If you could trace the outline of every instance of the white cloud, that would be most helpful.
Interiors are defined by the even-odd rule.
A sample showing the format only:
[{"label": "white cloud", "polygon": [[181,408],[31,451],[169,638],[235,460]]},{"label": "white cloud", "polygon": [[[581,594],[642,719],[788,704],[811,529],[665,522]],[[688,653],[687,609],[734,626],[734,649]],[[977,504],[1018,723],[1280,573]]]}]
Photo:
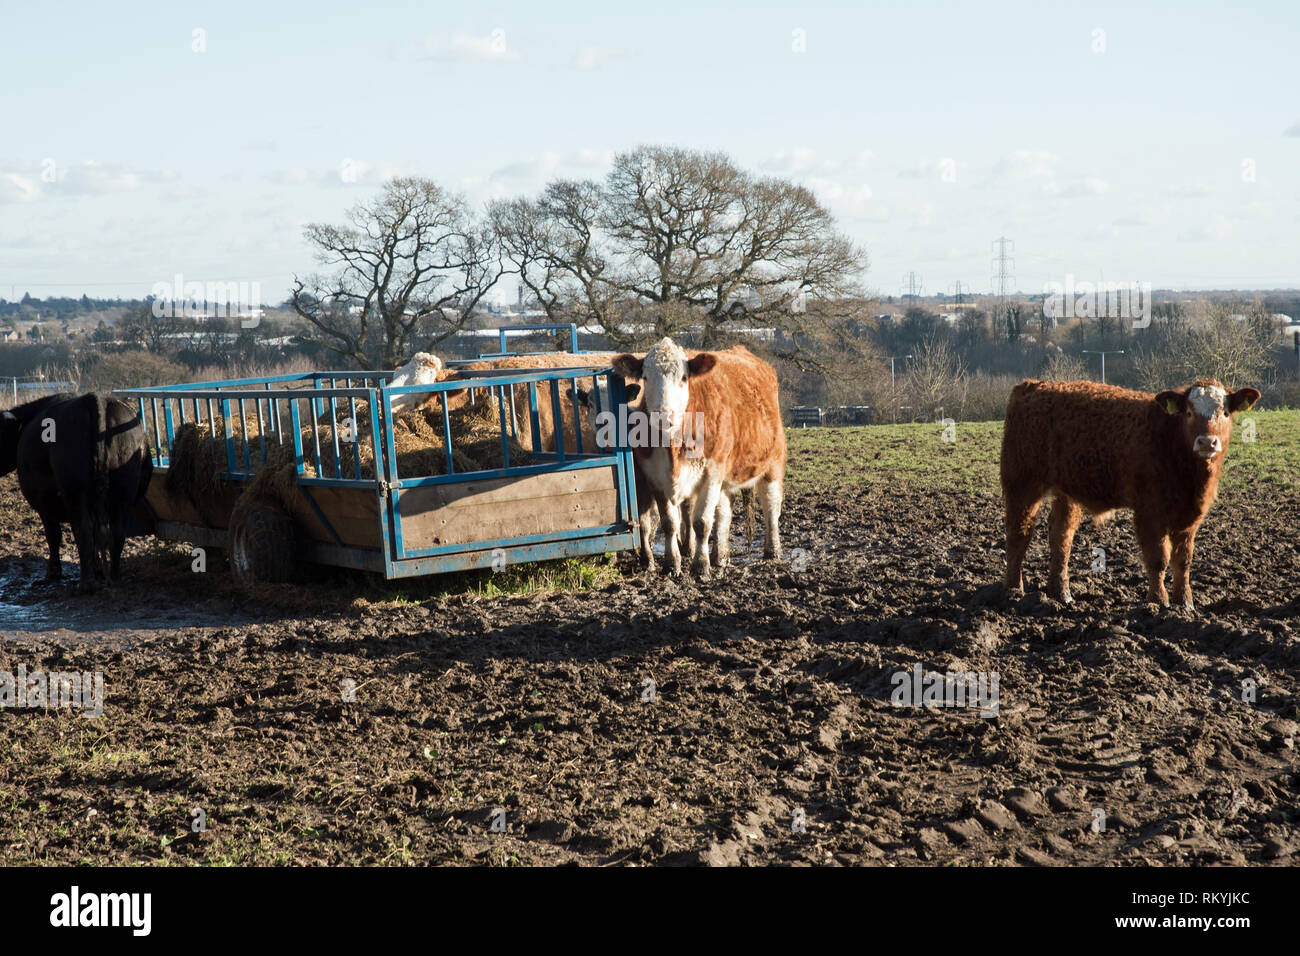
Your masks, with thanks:
[{"label": "white cloud", "polygon": [[791,149],[779,151],[762,164],[764,168],[776,172],[787,174],[797,174],[806,173],[818,168],[817,154],[813,149],[806,147],[795,147]]},{"label": "white cloud", "polygon": [[2,172],[0,176],[0,204],[7,203],[22,203],[34,201],[40,197],[41,189],[34,179],[15,172]]},{"label": "white cloud", "polygon": [[433,34],[426,38],[424,59],[440,61],[473,61],[518,62],[523,57],[508,44],[505,29],[496,28],[486,35],[476,35],[458,31],[445,43]]},{"label": "white cloud", "polygon": [[493,171],[489,176],[489,180],[534,181],[550,179],[562,171],[593,172],[604,172],[613,163],[614,150],[598,148],[582,148],[571,152],[547,151],[532,158],[508,164]]},{"label": "white cloud", "polygon": [[873,199],[873,192],[870,186],[864,183],[846,185],[834,180],[820,177],[812,177],[807,180],[807,185],[821,202],[833,207],[836,211],[855,216],[865,213]]},{"label": "white cloud", "polygon": [[380,185],[394,177],[417,174],[410,163],[401,164],[391,163],[373,164],[364,160],[344,157],[337,165],[323,169],[298,165],[272,171],[264,177],[266,181],[283,186],[314,185],[351,187],[355,186],[372,187]]},{"label": "white cloud", "polygon": [[1165,194],[1179,198],[1196,198],[1209,196],[1213,190],[1205,183],[1194,183],[1192,184],[1182,184],[1165,186]]},{"label": "white cloud", "polygon": [[138,189],[142,186],[176,182],[177,176],[172,170],[154,170],[98,161],[91,159],[65,165],[49,158],[40,163],[0,172],[0,202],[30,202],[38,199],[62,196],[93,196]]},{"label": "white cloud", "polygon": [[303,166],[296,166],[271,172],[267,177],[271,182],[281,185],[300,185],[309,183],[315,180],[319,174]]},{"label": "white cloud", "polygon": [[1238,232],[1237,225],[1222,215],[1216,215],[1207,223],[1184,230],[1177,238],[1179,242],[1222,242],[1233,238]]},{"label": "white cloud", "polygon": [[581,48],[574,59],[573,64],[578,70],[596,70],[613,60],[629,55],[628,51],[612,47],[596,45]]},{"label": "white cloud", "polygon": [[1003,156],[994,167],[993,173],[995,177],[1016,182],[1026,182],[1034,180],[1054,177],[1060,156],[1045,150],[1030,150],[1022,149]]},{"label": "white cloud", "polygon": [[1296,122],[1283,131],[1283,136],[1296,137],[1300,137],[1300,121]]},{"label": "white cloud", "polygon": [[1077,198],[1100,195],[1104,194],[1109,191],[1109,183],[1097,177],[1083,177],[1058,183],[1054,181],[1043,184],[1038,191],[1039,195],[1051,198]]}]

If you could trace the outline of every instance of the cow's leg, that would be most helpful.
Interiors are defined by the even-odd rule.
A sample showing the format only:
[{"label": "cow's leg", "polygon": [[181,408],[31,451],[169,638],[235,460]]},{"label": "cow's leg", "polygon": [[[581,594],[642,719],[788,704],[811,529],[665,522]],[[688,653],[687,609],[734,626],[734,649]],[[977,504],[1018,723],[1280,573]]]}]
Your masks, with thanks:
[{"label": "cow's leg", "polygon": [[680,576],[682,569],[682,557],[680,545],[680,536],[681,510],[680,503],[670,503],[663,495],[657,495],[665,539],[665,558],[667,571],[674,576]]},{"label": "cow's leg", "polygon": [[1146,600],[1150,603],[1157,603],[1164,606],[1168,605],[1168,595],[1165,588],[1164,579],[1170,556],[1170,541],[1164,527],[1160,524],[1153,522],[1139,514],[1135,514],[1134,521],[1138,540],[1147,572],[1149,585]]},{"label": "cow's leg", "polygon": [[638,509],[638,519],[641,535],[641,547],[640,556],[642,565],[652,573],[656,564],[653,548],[658,523],[657,518],[663,512],[658,503],[658,498],[640,466],[634,463],[634,480]]},{"label": "cow's leg", "polygon": [[1189,611],[1194,610],[1194,603],[1190,583],[1190,567],[1194,550],[1194,541],[1197,529],[1195,525],[1190,528],[1171,534],[1172,556],[1172,601],[1174,605],[1180,606]]},{"label": "cow's leg", "polygon": [[1049,522],[1050,534],[1050,564],[1048,592],[1063,603],[1071,603],[1073,599],[1069,587],[1069,563],[1074,536],[1082,517],[1082,507],[1060,493],[1054,496]]},{"label": "cow's leg", "polygon": [[62,538],[62,530],[60,522],[54,518],[40,515],[45,534],[48,550],[47,568],[45,578],[48,583],[59,580],[62,576],[60,555]]},{"label": "cow's leg", "polygon": [[1024,558],[1033,535],[1037,515],[1042,499],[1041,491],[1035,489],[1031,491],[1004,490],[1005,506],[1007,568],[1004,582],[1007,589],[1017,591],[1023,590],[1022,570]]},{"label": "cow's leg", "polygon": [[721,495],[721,481],[705,481],[697,488],[693,519],[695,542],[693,561],[693,572],[702,579],[707,580],[710,575],[709,543]]},{"label": "cow's leg", "polygon": [[98,562],[94,529],[94,521],[83,501],[79,503],[71,509],[73,517],[71,523],[78,552],[80,568],[80,580],[78,588],[81,593],[91,593],[96,590]]},{"label": "cow's leg", "polygon": [[656,516],[657,512],[657,504],[653,495],[648,493],[643,497],[638,497],[638,520],[641,536],[641,545],[640,556],[641,564],[651,572],[655,570],[655,559],[653,551],[653,546],[657,528]]},{"label": "cow's leg", "polygon": [[715,529],[716,539],[716,545],[711,553],[714,566],[720,568],[729,565],[730,545],[730,529],[732,518],[731,496],[724,489],[719,496],[717,508]]},{"label": "cow's leg", "polygon": [[780,559],[782,551],[779,529],[779,521],[783,498],[783,488],[781,478],[771,479],[764,478],[759,481],[757,488],[764,516],[765,530],[764,559]]},{"label": "cow's leg", "polygon": [[126,537],[125,529],[127,523],[123,520],[114,520],[111,527],[111,559],[109,573],[109,582],[117,582],[119,578],[120,566],[120,559]]},{"label": "cow's leg", "polygon": [[696,542],[694,532],[694,512],[695,498],[688,498],[682,504],[682,521],[680,527],[680,546],[683,557],[687,560],[693,560],[696,549]]}]

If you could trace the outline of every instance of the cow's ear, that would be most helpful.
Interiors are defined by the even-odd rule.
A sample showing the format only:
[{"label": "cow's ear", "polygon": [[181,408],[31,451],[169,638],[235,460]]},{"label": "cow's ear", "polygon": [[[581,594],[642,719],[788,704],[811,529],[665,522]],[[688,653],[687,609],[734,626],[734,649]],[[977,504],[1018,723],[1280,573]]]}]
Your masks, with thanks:
[{"label": "cow's ear", "polygon": [[1228,399],[1228,408],[1229,414],[1250,409],[1260,398],[1261,394],[1257,389],[1246,387],[1233,392]]},{"label": "cow's ear", "polygon": [[1183,392],[1175,390],[1166,390],[1158,394],[1155,398],[1156,403],[1167,413],[1171,415],[1181,414],[1186,409],[1186,396]]},{"label": "cow's ear", "polygon": [[625,389],[625,402],[629,403],[634,401],[639,395],[641,391],[641,386],[638,384],[632,383],[634,384],[628,384]]},{"label": "cow's ear", "polygon": [[613,368],[624,377],[643,378],[643,365],[644,359],[628,353],[616,355],[611,363]]},{"label": "cow's ear", "polygon": [[717,362],[717,358],[713,353],[707,352],[702,352],[689,360],[687,364],[688,373],[688,377],[700,376],[707,373],[713,369]]}]

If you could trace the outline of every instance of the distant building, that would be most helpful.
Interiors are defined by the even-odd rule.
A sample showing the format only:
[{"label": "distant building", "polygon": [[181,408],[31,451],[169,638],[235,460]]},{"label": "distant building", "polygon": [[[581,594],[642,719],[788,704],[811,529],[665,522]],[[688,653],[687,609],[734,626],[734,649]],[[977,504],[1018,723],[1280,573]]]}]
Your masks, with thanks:
[{"label": "distant building", "polygon": [[19,332],[13,328],[5,326],[0,328],[0,342],[16,342],[21,340],[21,336]]}]

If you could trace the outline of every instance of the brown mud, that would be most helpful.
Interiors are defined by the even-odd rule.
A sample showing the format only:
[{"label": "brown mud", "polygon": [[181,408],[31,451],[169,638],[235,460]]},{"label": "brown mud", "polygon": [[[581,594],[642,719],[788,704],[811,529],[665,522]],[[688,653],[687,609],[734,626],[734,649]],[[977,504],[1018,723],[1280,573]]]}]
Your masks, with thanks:
[{"label": "brown mud", "polygon": [[[1194,615],[1149,607],[1128,520],[1080,530],[1073,563],[1075,604],[1066,608],[1035,592],[1047,569],[1041,528],[1027,562],[1028,594],[1019,600],[999,593],[1003,559],[999,496],[835,488],[790,493],[783,518],[786,562],[749,561],[709,583],[641,576],[630,553],[617,558],[625,577],[601,590],[544,595],[358,598],[355,577],[335,575],[250,596],[237,591],[215,552],[205,574],[192,574],[188,549],[132,540],[121,585],[87,597],[41,583],[44,541],[10,477],[0,482],[0,669],[103,671],[107,697],[102,718],[42,708],[0,710],[0,863],[585,864],[1293,864],[1300,860],[1295,732],[1300,649],[1300,503],[1226,491],[1202,528],[1192,573],[1199,606]],[[926,671],[998,674],[998,714],[982,717],[976,707],[894,707],[892,676],[919,663]],[[1107,571],[1090,572],[1092,548],[1105,548]],[[63,566],[74,574],[70,536]]]}]

